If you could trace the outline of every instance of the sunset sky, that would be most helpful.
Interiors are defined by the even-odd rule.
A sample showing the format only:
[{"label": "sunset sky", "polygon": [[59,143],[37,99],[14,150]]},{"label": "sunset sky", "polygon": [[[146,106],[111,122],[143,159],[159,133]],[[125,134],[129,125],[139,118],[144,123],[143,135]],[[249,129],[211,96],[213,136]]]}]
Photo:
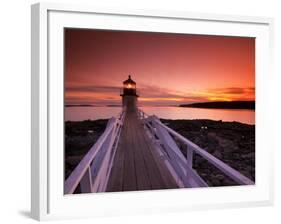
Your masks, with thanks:
[{"label": "sunset sky", "polygon": [[143,105],[176,105],[195,102],[243,100],[255,100],[255,42],[254,38],[177,34],[116,31],[73,29],[65,29],[65,104],[91,104],[98,105],[121,104],[120,90],[123,81],[127,79],[129,74],[137,84],[137,90],[140,96],[138,101]]}]

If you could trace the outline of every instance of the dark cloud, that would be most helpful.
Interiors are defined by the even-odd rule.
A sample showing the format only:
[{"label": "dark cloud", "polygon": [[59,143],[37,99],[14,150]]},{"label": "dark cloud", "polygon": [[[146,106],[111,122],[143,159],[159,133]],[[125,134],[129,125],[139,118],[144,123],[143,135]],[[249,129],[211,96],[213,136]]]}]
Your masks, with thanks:
[{"label": "dark cloud", "polygon": [[240,95],[238,94],[250,93],[255,92],[255,88],[254,87],[244,88],[232,87],[228,87],[230,88],[220,88],[208,89],[209,94],[210,93],[219,94],[235,94],[233,95],[237,94]]},{"label": "dark cloud", "polygon": [[66,92],[93,92],[110,93],[119,93],[121,89],[121,87],[113,86],[106,86],[88,85],[82,85],[80,86],[66,86],[66,89],[65,87]]},{"label": "dark cloud", "polygon": [[174,98],[183,97],[182,95],[173,93],[173,91],[169,89],[165,88],[158,87],[154,85],[144,85],[137,89],[139,94],[141,97],[150,98],[159,98],[157,97],[166,98]]}]

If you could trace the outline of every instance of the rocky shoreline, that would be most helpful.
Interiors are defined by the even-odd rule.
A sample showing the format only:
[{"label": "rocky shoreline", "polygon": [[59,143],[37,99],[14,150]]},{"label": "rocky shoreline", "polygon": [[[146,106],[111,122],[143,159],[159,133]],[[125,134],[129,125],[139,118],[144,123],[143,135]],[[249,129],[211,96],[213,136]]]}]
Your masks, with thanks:
[{"label": "rocky shoreline", "polygon": [[[162,122],[183,136],[187,138],[202,148],[252,180],[255,181],[255,125],[244,124],[237,122],[226,122],[210,120],[167,120],[161,119]],[[208,184],[210,186],[232,186],[237,184],[209,163],[204,159],[197,155],[193,159],[193,167]],[[181,151],[185,154],[185,150]]]},{"label": "rocky shoreline", "polygon": [[78,164],[81,160],[102,134],[104,132],[108,119],[101,119],[97,120],[73,121],[66,121],[65,124],[65,159],[64,163],[65,167],[65,180]]},{"label": "rocky shoreline", "polygon": [[[161,119],[162,122],[174,130],[190,140],[219,159],[223,161],[255,182],[255,125],[244,124],[237,122],[227,122],[208,120],[173,120]],[[65,122],[65,177],[66,179],[83,157],[100,136],[106,128],[107,120],[89,120],[78,122],[73,122],[69,121]],[[196,155],[193,161],[193,167],[208,184],[210,186],[230,186],[237,185],[232,180],[227,177],[201,157]],[[185,154],[185,150],[181,151]]]}]

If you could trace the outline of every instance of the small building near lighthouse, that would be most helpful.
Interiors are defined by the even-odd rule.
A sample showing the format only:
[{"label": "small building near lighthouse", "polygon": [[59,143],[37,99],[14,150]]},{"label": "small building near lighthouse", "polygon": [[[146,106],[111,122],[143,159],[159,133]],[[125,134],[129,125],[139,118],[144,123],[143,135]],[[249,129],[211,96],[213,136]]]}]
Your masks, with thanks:
[{"label": "small building near lighthouse", "polygon": [[132,80],[130,75],[129,74],[127,81],[126,79],[123,83],[123,93],[120,94],[121,97],[122,95],[122,105],[124,108],[125,106],[127,110],[135,110],[137,106],[137,99],[138,97],[136,89],[136,82]]}]

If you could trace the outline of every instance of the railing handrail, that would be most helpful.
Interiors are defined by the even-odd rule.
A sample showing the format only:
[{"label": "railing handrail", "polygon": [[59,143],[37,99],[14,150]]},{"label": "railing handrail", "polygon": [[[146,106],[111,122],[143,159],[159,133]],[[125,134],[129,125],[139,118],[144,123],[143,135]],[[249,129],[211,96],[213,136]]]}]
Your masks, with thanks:
[{"label": "railing handrail", "polygon": [[[65,182],[65,186],[64,190],[66,194],[72,194],[75,190],[79,184],[81,180],[90,166],[92,162],[96,157],[100,151],[103,145],[106,141],[109,136],[110,138],[110,135],[117,124],[122,124],[125,115],[125,111],[123,110],[118,116],[118,118],[114,117],[113,117],[108,121],[106,129],[96,142],[90,149],[86,155],[84,156],[80,162],[72,172]],[[116,138],[117,134],[116,132],[116,136],[113,136],[113,138]]]},{"label": "railing handrail", "polygon": [[201,156],[201,157],[205,159],[216,167],[226,175],[235,181],[240,184],[247,185],[253,185],[254,183],[253,181],[228,165],[211,154],[204,150],[194,143],[181,135],[170,128],[164,124],[159,120],[157,116],[154,115],[150,116],[143,112],[143,111],[139,110],[139,112],[142,116],[145,119],[149,120],[149,118],[155,122],[163,128],[171,135],[175,137],[188,147],[194,152]]}]

